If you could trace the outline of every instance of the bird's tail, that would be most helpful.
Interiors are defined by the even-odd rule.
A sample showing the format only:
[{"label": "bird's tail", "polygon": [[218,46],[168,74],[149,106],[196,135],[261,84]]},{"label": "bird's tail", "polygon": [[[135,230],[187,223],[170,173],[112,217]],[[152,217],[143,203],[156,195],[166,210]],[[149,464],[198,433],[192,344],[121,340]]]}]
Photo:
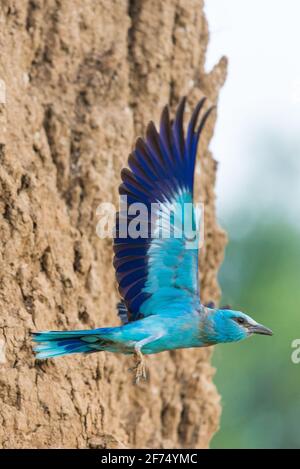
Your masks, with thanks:
[{"label": "bird's tail", "polygon": [[105,350],[109,350],[114,343],[112,339],[113,331],[116,328],[98,328],[100,329],[75,331],[66,331],[62,332],[56,331],[51,331],[32,333],[32,338],[35,343],[34,351],[37,359],[44,359],[77,353],[90,353]]}]

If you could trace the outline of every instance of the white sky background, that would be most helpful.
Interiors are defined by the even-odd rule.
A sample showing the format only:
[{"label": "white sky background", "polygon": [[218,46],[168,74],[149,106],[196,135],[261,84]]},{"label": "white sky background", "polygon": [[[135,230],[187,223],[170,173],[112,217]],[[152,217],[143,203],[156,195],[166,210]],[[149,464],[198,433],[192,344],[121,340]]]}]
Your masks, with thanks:
[{"label": "white sky background", "polygon": [[223,216],[226,211],[239,210],[239,198],[251,197],[251,194],[245,194],[247,186],[247,175],[258,162],[260,155],[256,154],[252,147],[260,134],[269,129],[274,129],[277,134],[288,142],[290,138],[300,134],[300,2],[296,0],[205,0],[205,9],[209,25],[210,38],[205,69],[210,70],[223,54],[229,58],[228,78],[220,95],[217,124],[211,146],[214,156],[219,163],[217,186],[217,204],[219,215]]}]

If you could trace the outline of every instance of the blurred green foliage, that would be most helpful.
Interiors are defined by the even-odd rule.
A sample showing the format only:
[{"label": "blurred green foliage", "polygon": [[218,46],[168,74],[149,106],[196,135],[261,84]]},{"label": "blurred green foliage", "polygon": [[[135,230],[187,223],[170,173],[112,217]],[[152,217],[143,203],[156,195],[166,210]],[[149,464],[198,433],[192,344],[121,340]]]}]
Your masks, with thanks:
[{"label": "blurred green foliage", "polygon": [[[222,397],[223,412],[220,430],[212,441],[212,448],[300,448],[300,365],[293,364],[291,359],[293,339],[300,338],[300,220],[299,199],[294,197],[300,185],[299,174],[291,164],[297,147],[298,161],[300,153],[300,145],[289,147],[284,142],[275,144],[273,139],[263,139],[263,145],[258,149],[257,168],[249,178],[247,186],[255,189],[235,207],[235,215],[228,212],[226,229],[229,235],[229,242],[219,278],[223,293],[222,304],[230,304],[233,308],[247,313],[274,331],[274,337],[256,336],[238,344],[218,345],[215,349],[213,361],[217,369],[215,382]],[[261,175],[267,175],[268,203],[264,197],[264,180]]]}]

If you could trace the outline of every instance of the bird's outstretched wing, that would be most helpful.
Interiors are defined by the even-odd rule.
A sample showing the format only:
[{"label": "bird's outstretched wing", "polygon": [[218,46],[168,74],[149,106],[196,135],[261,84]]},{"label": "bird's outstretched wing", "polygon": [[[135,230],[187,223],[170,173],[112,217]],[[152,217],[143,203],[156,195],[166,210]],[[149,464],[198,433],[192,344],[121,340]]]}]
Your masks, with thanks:
[{"label": "bird's outstretched wing", "polygon": [[117,214],[114,244],[114,265],[120,293],[125,302],[128,313],[128,320],[135,320],[167,310],[171,311],[176,302],[176,308],[184,309],[199,301],[198,272],[198,236],[197,217],[193,205],[194,170],[199,137],[212,108],[208,109],[197,126],[198,118],[205,101],[204,97],[195,108],[189,123],[186,138],[183,127],[183,117],[186,99],[184,97],[178,107],[174,123],[170,122],[168,106],[162,111],[159,134],[151,121],[148,126],[145,139],[138,138],[134,150],[128,158],[129,169],[123,169],[121,173],[122,181],[119,190],[124,205]]}]

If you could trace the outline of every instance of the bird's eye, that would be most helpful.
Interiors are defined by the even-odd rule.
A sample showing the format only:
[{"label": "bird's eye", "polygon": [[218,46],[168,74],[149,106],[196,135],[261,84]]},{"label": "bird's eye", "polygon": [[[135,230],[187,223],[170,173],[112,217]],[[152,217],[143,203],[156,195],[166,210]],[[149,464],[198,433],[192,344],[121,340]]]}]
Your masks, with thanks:
[{"label": "bird's eye", "polygon": [[247,321],[243,318],[241,317],[237,317],[239,318],[236,318],[237,323],[241,325],[244,325],[246,322]]}]

